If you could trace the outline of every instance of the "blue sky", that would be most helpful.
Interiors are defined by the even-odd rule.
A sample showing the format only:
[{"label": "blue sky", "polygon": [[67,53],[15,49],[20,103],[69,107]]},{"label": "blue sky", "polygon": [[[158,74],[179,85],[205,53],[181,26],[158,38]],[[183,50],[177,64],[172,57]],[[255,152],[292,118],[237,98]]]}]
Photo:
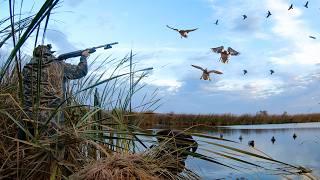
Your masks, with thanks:
[{"label": "blue sky", "polygon": [[[303,7],[305,1],[299,0],[191,0],[92,0],[88,1],[80,0],[65,0],[51,17],[46,42],[52,43],[55,49],[60,53],[115,41],[120,43],[106,52],[98,51],[97,54],[101,53],[118,58],[125,56],[132,48],[141,67],[155,67],[152,73],[144,82],[150,92],[159,87],[159,96],[164,104],[156,111],[161,112],[190,113],[233,113],[237,114],[252,113],[262,110],[266,110],[271,113],[281,113],[285,111],[292,114],[318,112],[320,108],[319,83],[320,71],[320,60],[319,56],[320,44],[320,20],[320,1],[310,0],[308,9]],[[241,52],[240,56],[232,57],[229,64],[221,64],[218,54],[213,54],[209,49],[222,45],[233,48]],[[199,80],[201,72],[189,65],[194,64],[222,71],[223,75],[212,75],[212,82]],[[166,24],[179,29],[200,28],[190,33],[188,39],[181,39],[178,33],[167,28]],[[29,1],[24,7],[24,11],[29,11],[35,1]],[[7,2],[1,2],[1,12],[6,12]],[[268,9],[272,14],[271,18],[265,19]],[[290,11],[286,10],[292,2],[295,8]],[[247,69],[248,73],[245,77],[242,73],[242,69]],[[269,69],[274,69],[276,74],[269,75]],[[249,17],[245,20],[241,20],[243,13]],[[39,7],[39,2],[35,2],[34,11]],[[219,18],[219,26],[213,23]],[[310,40],[309,35],[318,37]],[[26,44],[25,49],[32,51]],[[7,13],[0,13],[1,18]]]}]

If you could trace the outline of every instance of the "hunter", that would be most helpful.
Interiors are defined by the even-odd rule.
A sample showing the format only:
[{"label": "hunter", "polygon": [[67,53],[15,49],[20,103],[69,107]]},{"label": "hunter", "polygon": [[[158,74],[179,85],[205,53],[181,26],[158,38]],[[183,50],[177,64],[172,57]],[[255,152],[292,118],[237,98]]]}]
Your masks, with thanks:
[{"label": "hunter", "polygon": [[[56,60],[56,57],[53,55],[54,51],[51,51],[51,44],[46,45],[40,45],[34,49],[31,61],[25,65],[22,72],[23,76],[23,84],[24,106],[25,111],[28,116],[24,123],[32,135],[34,135],[34,129],[42,126],[46,123],[48,119],[64,101],[66,96],[65,93],[65,84],[66,80],[78,79],[86,76],[88,71],[87,58],[90,52],[86,50],[81,53],[80,61],[77,66],[71,64]],[[63,112],[59,109],[50,122],[48,126],[61,127],[64,123]],[[19,134],[18,132],[19,139],[26,139],[26,135],[23,130],[19,129]]]}]

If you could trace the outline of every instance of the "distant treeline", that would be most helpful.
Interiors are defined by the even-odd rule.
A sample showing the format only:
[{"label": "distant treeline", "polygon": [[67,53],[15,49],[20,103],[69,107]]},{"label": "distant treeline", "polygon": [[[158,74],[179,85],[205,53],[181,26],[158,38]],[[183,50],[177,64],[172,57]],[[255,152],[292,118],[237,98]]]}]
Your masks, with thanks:
[{"label": "distant treeline", "polygon": [[289,115],[285,112],[279,115],[270,115],[265,111],[261,111],[254,115],[250,114],[239,115],[229,114],[210,114],[206,115],[202,114],[178,114],[170,113],[166,114],[154,113],[146,113],[140,116],[140,118],[143,117],[143,121],[140,121],[142,127],[148,128],[165,127],[188,127],[196,125],[218,126],[235,125],[241,125],[264,124],[269,124],[292,123],[319,122],[320,122],[320,113],[307,114],[303,114]]}]

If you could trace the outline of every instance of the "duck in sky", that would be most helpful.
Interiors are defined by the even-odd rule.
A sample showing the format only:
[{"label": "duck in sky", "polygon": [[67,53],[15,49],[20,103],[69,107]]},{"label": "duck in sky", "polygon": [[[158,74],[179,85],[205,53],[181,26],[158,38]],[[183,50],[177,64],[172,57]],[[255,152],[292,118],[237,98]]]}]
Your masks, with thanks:
[{"label": "duck in sky", "polygon": [[268,11],[267,14],[266,18],[268,18],[272,15],[270,11]]},{"label": "duck in sky", "polygon": [[216,53],[219,53],[220,55],[220,61],[223,63],[228,63],[230,56],[238,56],[240,53],[239,52],[235,50],[230,47],[229,46],[227,50],[224,49],[224,46],[218,46],[220,47],[212,48],[211,49],[212,51]]},{"label": "duck in sky", "polygon": [[309,36],[309,38],[313,39],[317,39],[316,38],[315,36]]},{"label": "duck in sky", "polygon": [[222,72],[215,70],[210,70],[210,71],[199,66],[195,65],[190,65],[198,69],[202,70],[203,73],[202,74],[200,78],[200,79],[207,80],[211,81],[210,74],[211,73],[219,74],[223,74]]},{"label": "duck in sky", "polygon": [[274,74],[274,70],[271,69],[270,72],[271,75]]},{"label": "duck in sky", "polygon": [[178,32],[181,36],[182,39],[183,37],[186,38],[188,37],[188,33],[189,33],[198,29],[198,28],[186,30],[181,30],[171,27],[167,25],[167,27]]},{"label": "duck in sky", "polygon": [[243,70],[243,74],[245,75],[249,72],[247,70]]},{"label": "duck in sky", "polygon": [[247,17],[247,15],[243,14],[245,15],[241,15],[243,16],[243,20],[245,20]]}]

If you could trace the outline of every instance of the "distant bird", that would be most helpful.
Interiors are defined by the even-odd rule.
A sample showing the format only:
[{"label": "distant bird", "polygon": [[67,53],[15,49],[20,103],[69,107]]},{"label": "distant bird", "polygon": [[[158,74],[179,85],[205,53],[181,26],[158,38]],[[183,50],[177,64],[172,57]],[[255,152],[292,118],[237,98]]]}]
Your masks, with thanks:
[{"label": "distant bird", "polygon": [[221,132],[220,134],[220,138],[222,139],[223,138],[223,134]]},{"label": "distant bird", "polygon": [[211,73],[219,74],[223,74],[223,73],[219,71],[213,70],[208,71],[207,68],[205,69],[199,66],[195,65],[190,65],[192,66],[203,71],[203,73],[201,77],[199,78],[202,79],[211,81],[210,74]]},{"label": "distant bird", "polygon": [[247,17],[247,15],[241,15],[243,16],[243,20],[245,20]]},{"label": "distant bird", "polygon": [[308,8],[308,4],[309,2],[308,0],[304,6],[306,8]]},{"label": "distant bird", "polygon": [[297,136],[294,132],[293,137],[294,141],[297,137]]},{"label": "distant bird", "polygon": [[274,74],[274,70],[271,69],[270,72],[271,75]]},{"label": "distant bird", "polygon": [[243,139],[241,135],[239,137],[240,142],[242,142],[242,138]]},{"label": "distant bird", "polygon": [[266,18],[268,18],[272,15],[270,11],[268,11]]},{"label": "distant bird", "polygon": [[243,70],[244,75],[245,75],[249,72],[247,70]]},{"label": "distant bird", "polygon": [[274,136],[271,138],[272,145],[273,143],[274,145],[274,143],[276,140]]},{"label": "distant bird", "polygon": [[219,20],[217,19],[215,22],[216,25],[218,25]]},{"label": "distant bird", "polygon": [[253,140],[252,140],[248,142],[248,145],[254,147],[255,144]]},{"label": "distant bird", "polygon": [[288,9],[289,10],[293,9],[293,4],[291,4]]},{"label": "distant bird", "polygon": [[309,36],[309,38],[314,39],[315,39],[317,38],[313,36]]},{"label": "distant bird", "polygon": [[229,46],[227,50],[224,49],[224,46],[219,46],[221,47],[211,48],[211,49],[213,52],[221,54],[220,55],[220,61],[224,63],[228,63],[229,59],[230,56],[233,55],[231,56],[236,56],[240,54],[240,53],[230,47]]},{"label": "distant bird", "polygon": [[187,30],[181,30],[174,28],[171,27],[167,25],[167,27],[178,32],[179,32],[180,36],[181,34],[181,39],[182,37],[187,38],[188,37],[188,33],[194,31],[198,29],[198,28]]}]

